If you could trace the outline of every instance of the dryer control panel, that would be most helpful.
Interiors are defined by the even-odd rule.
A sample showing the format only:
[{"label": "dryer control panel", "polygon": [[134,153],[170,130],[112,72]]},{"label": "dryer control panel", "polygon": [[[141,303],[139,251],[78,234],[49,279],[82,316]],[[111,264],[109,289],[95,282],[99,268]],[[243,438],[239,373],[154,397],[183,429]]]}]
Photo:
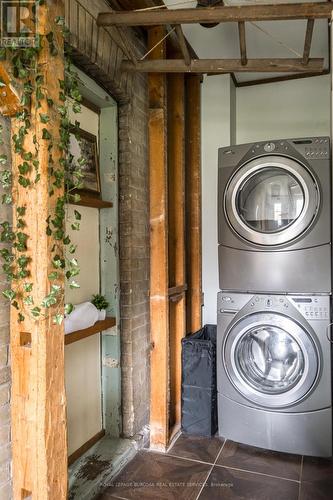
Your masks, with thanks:
[{"label": "dryer control panel", "polygon": [[291,297],[290,299],[294,305],[305,318],[311,320],[329,320],[330,316],[329,304],[327,304],[327,297],[304,297],[300,296],[298,297]]}]

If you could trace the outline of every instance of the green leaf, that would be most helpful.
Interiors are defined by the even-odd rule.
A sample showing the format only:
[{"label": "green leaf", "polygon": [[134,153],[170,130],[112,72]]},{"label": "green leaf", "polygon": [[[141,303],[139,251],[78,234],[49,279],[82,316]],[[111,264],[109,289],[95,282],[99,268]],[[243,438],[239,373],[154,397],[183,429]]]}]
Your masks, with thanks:
[{"label": "green leaf", "polygon": [[59,273],[56,271],[52,272],[48,275],[49,280],[54,280],[59,278]]},{"label": "green leaf", "polygon": [[69,285],[71,289],[76,289],[80,288],[80,285],[74,280],[72,280]]},{"label": "green leaf", "polygon": [[3,154],[1,154],[0,157],[0,164],[2,165],[6,163],[8,159],[7,155]]},{"label": "green leaf", "polygon": [[41,309],[37,306],[32,309],[31,310],[32,315],[35,317],[39,317],[40,315]]},{"label": "green leaf", "polygon": [[72,244],[69,246],[69,250],[68,250],[70,254],[74,254],[76,251],[77,245]]},{"label": "green leaf", "polygon": [[65,260],[59,256],[58,255],[54,257],[53,262],[53,266],[57,269],[64,269],[65,267]]},{"label": "green leaf", "polygon": [[81,213],[76,210],[74,210],[75,219],[77,220],[81,220],[82,216],[81,217]]},{"label": "green leaf", "polygon": [[72,303],[66,303],[65,306],[65,314],[70,314],[74,309],[74,307]]},{"label": "green leaf", "polygon": [[55,315],[53,319],[53,323],[59,325],[61,325],[63,321],[64,317],[64,315],[59,313]]},{"label": "green leaf", "polygon": [[69,236],[67,235],[63,240],[63,244],[65,245],[69,245],[71,242],[71,240]]},{"label": "green leaf", "polygon": [[2,197],[2,203],[5,204],[11,204],[13,200],[12,199],[12,195],[10,194],[4,194]]},{"label": "green leaf", "polygon": [[76,223],[72,223],[71,226],[72,230],[77,230],[77,232],[80,228],[80,223],[78,222],[74,222]]},{"label": "green leaf", "polygon": [[49,308],[57,303],[57,299],[53,294],[49,294],[43,299],[41,305],[45,308]]},{"label": "green leaf", "polygon": [[11,301],[16,297],[16,293],[12,290],[11,289],[7,289],[2,292],[3,296]]},{"label": "green leaf", "polygon": [[30,295],[26,297],[23,300],[24,304],[27,305],[33,305],[34,301],[33,302],[33,297]]},{"label": "green leaf", "polygon": [[41,113],[40,114],[40,121],[43,123],[47,123],[51,120],[50,119],[49,115]]},{"label": "green leaf", "polygon": [[18,166],[20,174],[24,175],[28,173],[30,169],[30,165],[25,161],[24,160],[23,164],[22,164]]},{"label": "green leaf", "polygon": [[20,216],[24,216],[26,212],[26,207],[17,207],[16,210],[18,215]]},{"label": "green leaf", "polygon": [[18,313],[18,322],[22,322],[24,321],[25,317],[22,313]]},{"label": "green leaf", "polygon": [[45,128],[43,128],[42,131],[42,139],[49,140],[52,138],[52,137],[49,131]]},{"label": "green leaf", "polygon": [[26,293],[27,292],[31,292],[33,288],[33,284],[31,283],[24,283],[23,287]]},{"label": "green leaf", "polygon": [[51,287],[51,293],[49,294],[58,295],[62,288],[61,285],[59,285],[53,284]]},{"label": "green leaf", "polygon": [[20,175],[18,180],[19,184],[25,188],[26,188],[31,185],[31,183],[29,179]]},{"label": "green leaf", "polygon": [[23,159],[26,161],[31,161],[33,156],[31,152],[27,152],[23,154]]}]

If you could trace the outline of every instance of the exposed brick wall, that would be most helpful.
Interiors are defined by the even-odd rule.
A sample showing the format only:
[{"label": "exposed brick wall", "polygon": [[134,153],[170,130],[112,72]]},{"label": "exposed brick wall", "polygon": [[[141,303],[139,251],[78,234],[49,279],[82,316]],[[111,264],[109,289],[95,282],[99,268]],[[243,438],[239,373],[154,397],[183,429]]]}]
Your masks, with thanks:
[{"label": "exposed brick wall", "polygon": [[121,106],[119,110],[119,125],[120,129],[119,146],[119,187],[120,197],[119,214],[121,305],[122,367],[123,432],[127,436],[133,435],[141,430],[144,425],[148,423],[149,417],[149,298],[149,209],[147,151],[147,116],[148,111],[147,90],[147,79],[141,75],[137,75],[133,82],[132,97],[129,104]]},{"label": "exposed brick wall", "polygon": [[[0,498],[6,500],[11,499],[11,446],[10,423],[10,365],[9,342],[9,308],[8,301],[3,297],[1,292],[8,286],[5,277],[1,269],[0,274]],[[4,141],[0,148],[1,154],[5,154],[10,158],[10,121],[0,116],[0,124],[3,128],[2,136]],[[11,219],[11,207],[0,204],[0,222]],[[8,165],[0,166],[0,170],[8,169]],[[2,198],[2,191],[0,188],[0,198]],[[1,249],[4,245],[0,244]]]},{"label": "exposed brick wall", "polygon": [[[121,312],[121,317],[122,417],[122,434],[127,437],[135,435],[149,422],[149,353],[150,337],[149,314],[149,209],[147,144],[148,140],[148,91],[147,78],[142,75],[132,75],[121,72],[120,65],[124,55],[119,35],[115,29],[97,28],[95,21],[98,12],[107,11],[111,7],[103,0],[66,0],[66,14],[71,33],[71,44],[74,50],[74,62],[106,89],[119,102],[119,225]],[[132,44],[139,56],[146,52],[146,42],[140,30],[128,30],[126,34],[132,38]],[[79,16],[86,18],[85,29],[78,25]]]}]

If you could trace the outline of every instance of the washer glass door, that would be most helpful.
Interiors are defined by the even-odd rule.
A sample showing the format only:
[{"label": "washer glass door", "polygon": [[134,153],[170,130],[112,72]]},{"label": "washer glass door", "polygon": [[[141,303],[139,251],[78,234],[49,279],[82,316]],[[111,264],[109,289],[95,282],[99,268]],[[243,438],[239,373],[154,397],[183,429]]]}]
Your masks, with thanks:
[{"label": "washer glass door", "polygon": [[241,167],[230,180],[225,193],[225,211],[230,224],[240,236],[256,244],[270,246],[282,244],[295,239],[307,229],[314,219],[319,207],[319,190],[315,180],[307,169],[297,162],[288,158],[273,156],[268,156],[253,160]]},{"label": "washer glass door", "polygon": [[278,313],[258,313],[249,316],[237,323],[229,332],[224,343],[224,365],[231,381],[246,398],[263,406],[270,407],[281,407],[290,405],[303,398],[311,389],[314,384],[319,371],[319,352],[311,335],[296,322]]}]

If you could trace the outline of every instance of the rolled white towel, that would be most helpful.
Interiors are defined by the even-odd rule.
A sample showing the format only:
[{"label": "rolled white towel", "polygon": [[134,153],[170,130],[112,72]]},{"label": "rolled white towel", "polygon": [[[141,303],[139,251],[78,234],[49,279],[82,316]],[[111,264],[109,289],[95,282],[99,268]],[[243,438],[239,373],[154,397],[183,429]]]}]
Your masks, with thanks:
[{"label": "rolled white towel", "polygon": [[105,318],[101,318],[101,313],[104,311],[100,311],[90,302],[85,302],[75,305],[74,310],[69,314],[65,316],[64,322],[65,334],[71,333],[71,332],[84,329],[94,325],[97,321]]}]

